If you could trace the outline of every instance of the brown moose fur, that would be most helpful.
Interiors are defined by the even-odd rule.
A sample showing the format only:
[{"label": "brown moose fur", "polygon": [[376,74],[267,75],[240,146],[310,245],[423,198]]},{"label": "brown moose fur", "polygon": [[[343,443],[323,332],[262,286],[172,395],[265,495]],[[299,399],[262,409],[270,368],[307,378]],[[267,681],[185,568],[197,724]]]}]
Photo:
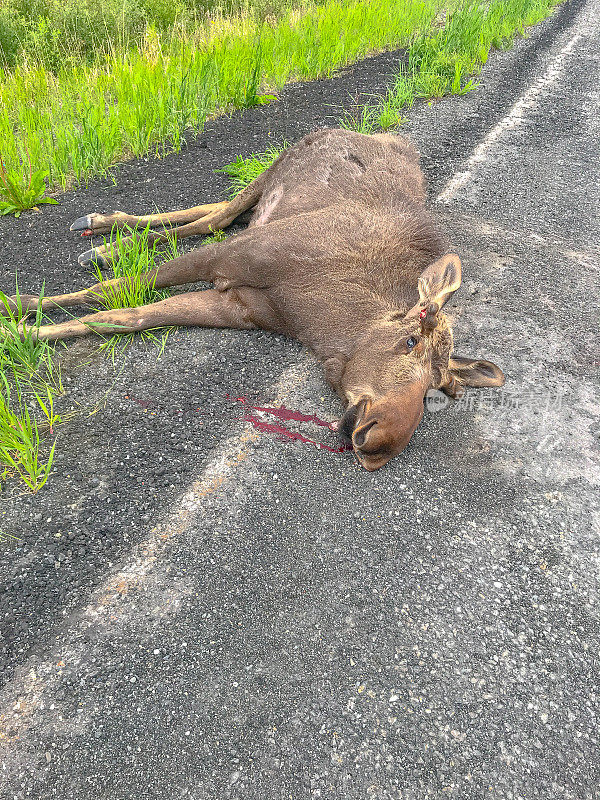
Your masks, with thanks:
[{"label": "brown moose fur", "polygon": [[[452,360],[452,331],[440,308],[460,284],[460,260],[447,247],[425,205],[425,183],[416,149],[403,137],[385,134],[368,136],[344,130],[320,130],[307,135],[232,201],[142,218],[115,212],[106,215],[92,214],[77,221],[71,228],[95,233],[139,221],[156,225],[187,223],[176,229],[179,237],[204,233],[225,227],[248,208],[254,211],[246,231],[174,259],[147,276],[158,288],[202,280],[212,281],[215,289],[176,295],[162,302],[139,308],[102,312],[65,323],[41,326],[39,337],[53,339],[88,334],[100,322],[99,333],[128,332],[170,324],[265,329],[287,334],[311,348],[324,366],[326,377],[348,406],[340,428],[350,438],[361,464],[370,470],[379,468],[405,447],[422,417],[424,395],[431,386],[456,394],[464,385],[497,386],[503,383],[502,371],[488,361]],[[42,300],[44,308],[95,303],[94,288]],[[108,260],[110,256],[103,247],[86,253],[80,260]],[[25,298],[30,310],[37,306],[37,297]]]}]

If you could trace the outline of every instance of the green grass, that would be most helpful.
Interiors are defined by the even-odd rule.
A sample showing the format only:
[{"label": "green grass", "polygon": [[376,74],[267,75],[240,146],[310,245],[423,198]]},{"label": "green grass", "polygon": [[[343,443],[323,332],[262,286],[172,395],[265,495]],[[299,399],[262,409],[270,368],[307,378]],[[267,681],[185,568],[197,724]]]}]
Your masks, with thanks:
[{"label": "green grass", "polygon": [[[105,309],[121,309],[143,305],[164,299],[169,293],[163,290],[155,290],[154,284],[140,279],[144,274],[153,270],[161,263],[177,257],[177,245],[175,235],[169,235],[166,244],[166,249],[160,251],[161,255],[160,261],[157,242],[148,243],[152,227],[148,224],[144,229],[127,227],[114,229],[112,241],[104,240],[109,252],[117,257],[109,266],[110,273],[104,274],[96,264],[93,273],[95,279],[100,283],[101,289],[97,294],[99,305]],[[130,278],[116,287],[102,282],[117,278]]]},{"label": "green grass", "polygon": [[207,20],[218,20],[225,16],[245,14],[258,19],[277,19],[298,3],[288,0],[206,0],[102,0],[33,0],[2,0],[0,7],[0,66],[12,68],[27,61],[42,64],[49,70],[56,71],[67,64],[95,63],[119,51],[137,46],[151,28],[162,34],[174,29],[180,38]]},{"label": "green grass", "polygon": [[548,16],[560,0],[491,0],[488,4],[466,0],[454,12],[448,13],[446,23],[437,29],[422,31],[409,47],[407,66],[402,65],[393,86],[383,99],[364,110],[356,128],[366,133],[376,129],[387,129],[401,123],[404,118],[402,113],[420,98],[439,98],[449,94],[463,95],[477,88],[477,76],[486,62],[492,49],[506,49],[511,46],[516,35],[524,35],[526,27],[537,23]]},{"label": "green grass", "polygon": [[281,147],[270,146],[265,152],[258,154],[252,154],[247,157],[240,155],[234,161],[220,169],[215,170],[215,172],[227,174],[231,182],[231,188],[229,194],[230,200],[237,195],[267,169],[271,166],[283,151],[291,145],[287,142],[284,142]]},{"label": "green grass", "polygon": [[[169,234],[166,242],[159,248],[156,242],[149,243],[150,225],[143,228],[126,227],[120,230],[115,227],[111,235],[113,239],[108,243],[109,251],[118,256],[104,273],[95,265],[92,275],[101,285],[100,290],[97,294],[98,303],[102,309],[115,309],[130,308],[160,301],[171,295],[168,290],[156,290],[153,281],[149,283],[141,278],[145,273],[152,272],[161,264],[176,257],[178,253],[176,236]],[[130,333],[123,335],[115,334],[106,339],[100,347],[114,362],[117,355],[133,342],[135,334]],[[174,328],[168,327],[159,336],[152,330],[144,331],[137,335],[143,340],[149,341],[158,347],[160,356],[163,352],[169,333]],[[116,278],[130,279],[115,288],[102,282]],[[96,332],[102,335],[101,327]]]},{"label": "green grass", "polygon": [[35,322],[22,333],[19,324],[23,317],[22,304],[17,286],[16,300],[18,309],[13,310],[4,294],[0,292],[0,487],[9,475],[16,475],[31,491],[36,492],[46,483],[53,461],[56,439],[47,454],[42,444],[42,435],[46,431],[54,435],[54,427],[62,421],[54,410],[54,397],[63,392],[60,371],[53,362],[54,348],[46,342],[38,341],[34,333],[43,320],[41,310],[36,311]]},{"label": "green grass", "polygon": [[[42,320],[42,314],[41,309],[37,309],[34,323],[21,334],[19,324],[24,315],[23,306],[17,284],[16,303],[16,309],[12,308],[6,295],[0,292],[0,369],[4,372],[10,372],[14,381],[18,383],[31,381],[37,378],[43,382],[51,372],[51,368],[53,348],[46,342],[38,341],[34,334],[41,324]],[[43,287],[41,295],[43,298]]]},{"label": "green grass", "polygon": [[[19,394],[16,401],[12,398],[9,381],[1,374],[3,384],[0,388],[0,482],[13,473],[18,476],[33,493],[39,491],[47,481],[53,462],[56,438],[47,456],[42,456],[40,425],[30,412],[27,404]],[[54,414],[52,393],[49,388],[45,399],[35,394],[39,406],[47,417],[51,434],[53,427],[62,420]]]},{"label": "green grass", "polygon": [[117,162],[149,152],[158,155],[182,148],[186,135],[200,132],[211,115],[258,104],[290,80],[331,75],[335,70],[372,52],[408,45],[418,30],[428,30],[444,0],[330,0],[322,5],[306,0],[299,8],[285,11],[280,17],[262,22],[253,15],[198,23],[194,28],[162,34],[149,27],[135,48],[117,48],[91,64],[68,62],[51,71],[41,60],[29,59],[0,75],[0,148],[7,170],[20,175],[25,186],[29,171],[23,168],[26,150],[30,156],[33,171],[47,171],[50,188],[63,188],[93,176],[109,174]]},{"label": "green grass", "polygon": [[[366,134],[372,133],[377,128],[377,109],[367,104],[355,103],[352,109],[345,112],[339,123],[340,127]],[[394,124],[398,124],[398,120],[395,120]]]}]

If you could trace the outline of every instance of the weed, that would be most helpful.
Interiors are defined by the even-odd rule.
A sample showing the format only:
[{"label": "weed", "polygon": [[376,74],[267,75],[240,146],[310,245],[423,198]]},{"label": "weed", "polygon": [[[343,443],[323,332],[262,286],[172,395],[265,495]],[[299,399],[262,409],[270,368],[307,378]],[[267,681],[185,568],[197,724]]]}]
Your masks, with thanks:
[{"label": "weed", "polygon": [[203,247],[205,245],[221,242],[228,238],[228,234],[223,230],[216,230],[211,235],[204,238],[202,243]]},{"label": "weed", "polygon": [[[31,415],[25,402],[20,398],[15,402],[11,403],[10,385],[4,374],[0,374],[2,381],[0,387],[0,465],[3,469],[2,477],[12,473],[16,474],[32,492],[36,492],[43,487],[47,480],[52,466],[56,441],[53,444],[45,462],[41,458],[40,433],[38,423]],[[61,419],[53,416],[52,423],[56,424]]]},{"label": "weed", "polygon": [[[129,308],[155,302],[168,296],[167,292],[154,289],[154,279],[147,280],[147,273],[151,273],[157,267],[157,242],[152,240],[151,227],[149,223],[144,229],[127,227],[120,229],[116,226],[111,233],[115,237],[110,241],[104,240],[105,245],[114,258],[110,263],[110,276],[104,275],[96,264],[93,273],[99,284],[99,290],[96,294],[99,304],[105,309],[116,309]],[[177,256],[176,238],[174,234],[167,239],[168,255],[166,260]],[[127,278],[116,286],[106,281]]]},{"label": "weed", "polygon": [[258,32],[253,50],[253,63],[249,71],[247,81],[243,88],[242,97],[234,104],[239,107],[250,108],[267,104],[276,99],[274,95],[260,93],[260,87],[262,80],[262,44],[261,40],[262,30]]},{"label": "weed", "polygon": [[[113,366],[115,366],[117,357],[123,353],[128,346],[132,344],[135,340],[148,342],[157,348],[157,360],[161,357],[164,352],[169,336],[175,329],[173,326],[164,328],[160,334],[154,333],[154,330],[147,330],[135,333],[116,334],[107,339],[101,344],[99,349],[109,358]],[[97,329],[96,332],[101,334],[101,329]]]},{"label": "weed", "polygon": [[[150,224],[143,229],[126,227],[121,230],[115,227],[112,233],[114,237],[108,245],[109,250],[116,258],[110,262],[110,275],[103,275],[99,267],[95,266],[93,274],[100,285],[96,295],[100,306],[105,309],[115,309],[130,308],[160,301],[170,296],[170,291],[155,289],[156,269],[160,264],[177,256],[177,243],[175,234],[168,234],[165,250],[158,251],[156,241],[151,241]],[[123,351],[134,339],[134,334],[119,335],[115,334],[102,343],[100,349],[109,355],[114,364],[116,354]],[[168,328],[159,337],[152,330],[140,332],[141,338],[151,342],[159,348],[159,357],[164,349],[169,334],[174,328]],[[111,285],[108,280],[128,278],[117,286]],[[101,327],[96,331],[101,334]]]},{"label": "weed", "polygon": [[24,164],[20,162],[20,169],[7,170],[3,161],[0,156],[0,215],[14,214],[16,218],[24,211],[34,208],[42,204],[58,204],[55,199],[45,196],[47,189],[45,181],[49,174],[48,170],[39,169],[34,172],[31,165],[31,161],[28,156],[29,166],[28,174],[22,171]]},{"label": "weed", "polygon": [[[39,491],[47,481],[53,462],[56,439],[44,461],[41,453],[40,426],[30,411],[26,401],[30,399],[19,384],[12,388],[7,376],[4,372],[0,372],[0,469],[0,481],[12,474],[17,475],[33,493]],[[54,413],[53,402],[53,390],[46,386],[46,397],[44,401],[34,389],[33,395],[44,412],[51,434],[55,425],[62,420]]]},{"label": "weed", "polygon": [[20,324],[25,314],[17,285],[14,308],[4,294],[0,292],[0,483],[11,474],[18,476],[32,492],[37,492],[46,482],[53,463],[55,441],[45,460],[42,455],[41,434],[44,426],[40,425],[30,409],[40,413],[49,432],[54,434],[54,426],[62,421],[54,410],[54,397],[63,392],[60,371],[53,363],[54,348],[46,342],[37,340],[36,333],[43,319],[40,306],[36,311],[35,322],[25,329]]},{"label": "weed", "polygon": [[[42,321],[41,301],[36,311],[34,324],[26,327],[21,326],[25,313],[17,282],[15,301],[16,309],[12,306],[9,299],[4,293],[0,292],[0,371],[11,373],[12,380],[18,384],[32,384],[37,385],[47,383],[56,387],[57,391],[61,391],[60,374],[54,367],[52,361],[54,349],[48,342],[38,340],[37,333]],[[43,286],[39,300],[43,300]]]},{"label": "weed", "polygon": [[281,147],[269,147],[265,152],[244,157],[240,155],[231,163],[214,171],[218,173],[225,173],[231,179],[230,199],[237,195],[261,174],[272,165],[284,150],[290,146],[288,142],[284,142]]},{"label": "weed", "polygon": [[377,126],[376,111],[371,104],[363,102],[361,94],[357,94],[353,99],[352,105],[350,109],[345,111],[343,116],[339,123],[340,127],[350,130],[365,134],[369,134],[373,132]]}]

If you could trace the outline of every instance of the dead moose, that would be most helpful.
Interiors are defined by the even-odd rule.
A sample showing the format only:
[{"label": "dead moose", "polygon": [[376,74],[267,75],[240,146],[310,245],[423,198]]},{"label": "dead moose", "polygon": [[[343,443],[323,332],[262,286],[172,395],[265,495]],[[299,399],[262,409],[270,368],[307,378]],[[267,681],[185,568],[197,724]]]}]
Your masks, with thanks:
[{"label": "dead moose", "polygon": [[[425,207],[425,183],[417,152],[405,138],[388,134],[364,135],[344,130],[317,130],[300,140],[232,201],[199,206],[170,213],[138,217],[119,212],[91,214],[75,221],[70,230],[107,235],[115,226],[175,226],[178,239],[225,228],[246,211],[253,210],[248,229],[221,242],[210,244],[169,261],[144,277],[158,288],[209,280],[215,288],[179,294],[150,305],[122,310],[104,310],[75,320],[39,327],[39,338],[58,339],[88,334],[96,329],[103,334],[132,332],[168,325],[262,329],[287,334],[311,348],[322,364],[328,381],[347,406],[339,426],[366,470],[376,470],[404,449],[422,418],[425,392],[434,387],[456,397],[464,386],[483,387],[503,385],[503,372],[491,362],[454,356],[451,327],[441,309],[461,283],[460,257],[447,253],[447,247]],[[42,309],[95,304],[99,285],[78,292],[43,298]],[[112,257],[105,247],[90,250],[78,260],[106,262]],[[23,301],[27,310],[35,310],[39,298],[26,295]],[[151,234],[152,241],[165,239],[165,230]]]}]

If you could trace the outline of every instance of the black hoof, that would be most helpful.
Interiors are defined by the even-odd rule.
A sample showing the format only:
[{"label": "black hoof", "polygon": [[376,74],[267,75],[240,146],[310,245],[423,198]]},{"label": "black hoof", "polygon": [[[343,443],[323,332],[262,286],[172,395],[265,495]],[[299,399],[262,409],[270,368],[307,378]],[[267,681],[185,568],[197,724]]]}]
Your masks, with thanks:
[{"label": "black hoof", "polygon": [[94,264],[100,267],[104,267],[108,265],[108,261],[95,247],[78,256],[78,263],[83,266]]},{"label": "black hoof", "polygon": [[85,230],[93,228],[92,227],[91,215],[86,215],[75,220],[75,221],[70,227],[70,231],[80,231]]}]

